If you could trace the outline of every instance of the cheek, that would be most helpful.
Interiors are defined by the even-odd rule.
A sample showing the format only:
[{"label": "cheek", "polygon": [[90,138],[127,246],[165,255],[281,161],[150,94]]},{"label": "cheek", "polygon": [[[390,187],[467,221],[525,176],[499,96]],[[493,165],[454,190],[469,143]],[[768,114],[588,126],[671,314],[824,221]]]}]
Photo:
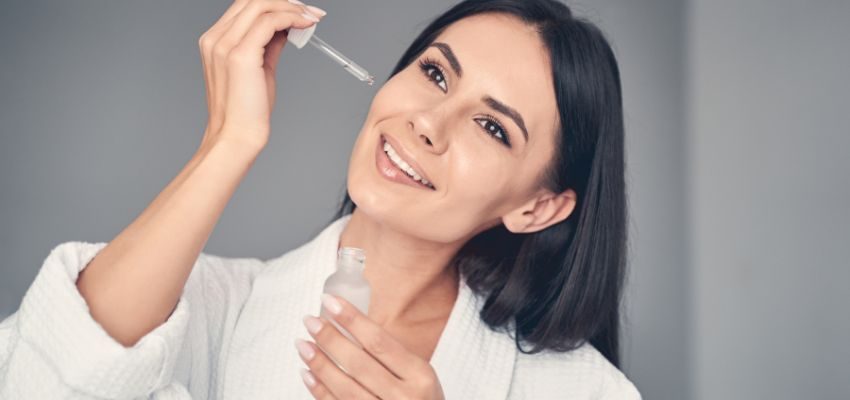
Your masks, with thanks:
[{"label": "cheek", "polygon": [[[463,147],[458,144],[453,152],[450,166],[451,170],[451,191],[457,196],[456,200],[461,208],[474,207],[486,209],[501,202],[510,191],[511,164],[497,154],[493,154],[493,149],[480,149],[482,143],[474,143]],[[474,150],[469,150],[470,146]]]},{"label": "cheek", "polygon": [[399,112],[398,98],[392,80],[384,84],[373,98],[366,117],[360,131],[354,144],[349,166],[349,170],[360,167],[362,163],[369,163],[374,161],[376,139],[378,140],[379,131],[375,127],[381,121],[391,118],[395,114]]},{"label": "cheek", "polygon": [[385,113],[386,111],[395,109],[398,102],[409,96],[404,96],[405,91],[403,82],[399,75],[396,75],[384,84],[379,91],[375,94],[370,111],[377,113]]},{"label": "cheek", "polygon": [[441,98],[439,89],[428,86],[420,80],[420,76],[416,75],[418,72],[410,70],[404,70],[394,76],[384,84],[374,97],[370,110],[370,114],[374,114],[378,120],[386,118],[407,110],[414,110],[422,107],[431,105],[434,101]]}]

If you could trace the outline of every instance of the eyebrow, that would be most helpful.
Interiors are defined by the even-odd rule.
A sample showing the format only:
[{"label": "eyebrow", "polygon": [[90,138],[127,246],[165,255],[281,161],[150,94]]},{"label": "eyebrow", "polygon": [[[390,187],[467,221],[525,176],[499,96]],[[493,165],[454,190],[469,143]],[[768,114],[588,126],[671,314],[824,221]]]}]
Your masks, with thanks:
[{"label": "eyebrow", "polygon": [[[528,133],[521,114],[513,108],[488,95],[484,95],[481,100],[491,108],[505,115],[513,120],[521,129],[526,142],[528,142]],[[442,42],[434,42],[428,47],[434,47],[440,50],[445,57],[449,62],[450,66],[458,77],[462,77],[462,68],[457,58],[449,45]]]}]

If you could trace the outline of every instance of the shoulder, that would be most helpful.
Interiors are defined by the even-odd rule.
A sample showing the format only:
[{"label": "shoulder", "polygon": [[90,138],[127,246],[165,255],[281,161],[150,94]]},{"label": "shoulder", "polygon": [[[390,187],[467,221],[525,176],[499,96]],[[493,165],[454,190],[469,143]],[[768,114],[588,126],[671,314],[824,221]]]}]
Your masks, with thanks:
[{"label": "shoulder", "polygon": [[634,384],[615,366],[611,363],[594,347],[589,342],[574,350],[566,352],[546,350],[533,354],[526,354],[518,351],[516,365],[513,391],[517,398],[579,398],[640,400],[641,396]]}]

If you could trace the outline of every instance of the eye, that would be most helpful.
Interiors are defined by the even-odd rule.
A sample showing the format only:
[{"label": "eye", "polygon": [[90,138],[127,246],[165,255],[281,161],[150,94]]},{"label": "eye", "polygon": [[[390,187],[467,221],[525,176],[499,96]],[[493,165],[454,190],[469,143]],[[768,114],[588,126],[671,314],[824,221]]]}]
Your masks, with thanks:
[{"label": "eye", "polygon": [[476,120],[482,127],[485,131],[496,139],[499,140],[509,147],[511,147],[506,130],[502,126],[495,118],[487,114],[484,118],[478,119]]},{"label": "eye", "polygon": [[[444,70],[437,60],[425,57],[419,61],[419,66],[426,78],[435,83],[446,93],[448,89],[446,85]],[[490,115],[485,115],[485,117],[476,120],[481,125],[485,132],[501,142],[509,148],[512,147],[508,137],[507,131],[503,127],[496,118]]]},{"label": "eye", "polygon": [[426,57],[426,58],[419,60],[419,66],[424,75],[430,80],[434,82],[445,92],[448,90],[446,84],[445,80],[445,76],[441,67],[435,60]]}]

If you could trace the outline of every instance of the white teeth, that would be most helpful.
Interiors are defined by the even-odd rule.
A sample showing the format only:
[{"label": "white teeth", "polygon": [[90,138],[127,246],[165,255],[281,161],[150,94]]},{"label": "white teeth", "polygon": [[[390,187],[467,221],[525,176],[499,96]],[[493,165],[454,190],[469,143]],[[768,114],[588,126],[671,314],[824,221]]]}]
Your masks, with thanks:
[{"label": "white teeth", "polygon": [[429,180],[428,181],[417,174],[406,162],[402,160],[388,142],[384,142],[383,148],[392,162],[402,170],[410,176],[416,180],[421,182],[425,185],[430,186]]}]

